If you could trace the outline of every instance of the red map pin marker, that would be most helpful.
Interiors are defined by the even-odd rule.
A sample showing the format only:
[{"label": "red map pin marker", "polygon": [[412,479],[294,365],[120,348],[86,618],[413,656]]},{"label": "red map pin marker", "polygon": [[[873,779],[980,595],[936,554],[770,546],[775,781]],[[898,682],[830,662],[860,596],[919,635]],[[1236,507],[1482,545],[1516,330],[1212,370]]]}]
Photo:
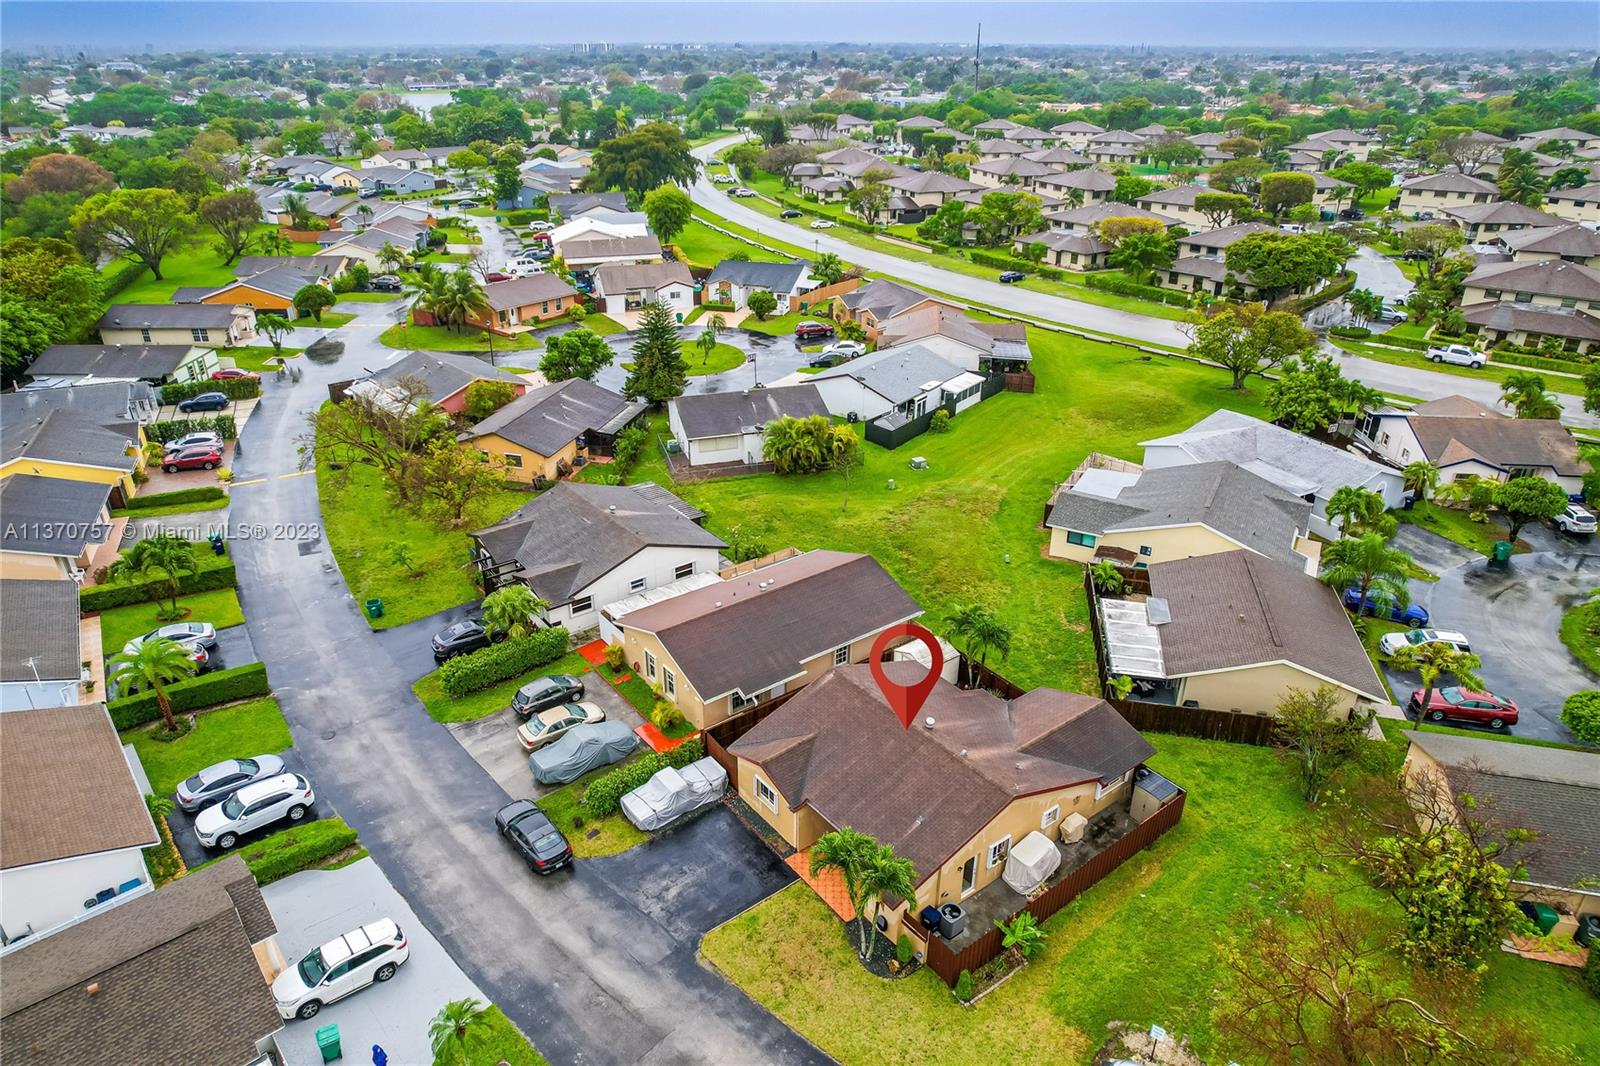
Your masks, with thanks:
[{"label": "red map pin marker", "polygon": [[[889,627],[876,638],[870,652],[870,671],[884,697],[907,729],[916,716],[940,678],[943,664],[943,654],[938,638],[926,628],[911,621]],[[882,659],[891,641],[900,637],[910,637],[928,648],[931,658],[931,669],[925,677],[910,686],[896,684],[887,677]]]}]

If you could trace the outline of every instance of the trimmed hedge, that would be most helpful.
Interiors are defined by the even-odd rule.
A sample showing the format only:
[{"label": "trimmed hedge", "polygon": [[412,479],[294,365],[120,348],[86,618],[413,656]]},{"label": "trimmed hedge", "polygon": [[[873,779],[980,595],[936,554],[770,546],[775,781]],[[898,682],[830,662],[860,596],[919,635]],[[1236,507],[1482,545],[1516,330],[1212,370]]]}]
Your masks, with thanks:
[{"label": "trimmed hedge", "polygon": [[1354,289],[1358,276],[1352,271],[1348,271],[1314,294],[1284,301],[1273,309],[1299,314],[1303,314],[1308,311],[1341,298]]},{"label": "trimmed hedge", "polygon": [[1017,257],[985,252],[974,249],[968,252],[968,258],[974,263],[1004,270],[1015,270],[1034,275],[1050,280],[1060,280],[1063,276],[1063,271],[1057,268],[1047,266]]},{"label": "trimmed hedge", "polygon": [[221,486],[197,486],[196,487],[143,496],[137,496],[127,501],[126,509],[132,511],[143,510],[193,502],[210,501],[227,498]]},{"label": "trimmed hedge", "polygon": [[817,211],[821,201],[798,198],[781,192],[773,198],[779,203],[787,207],[798,209],[860,232],[874,235],[880,233],[880,227],[842,214],[834,215]]},{"label": "trimmed hedge", "polygon": [[1582,375],[1593,369],[1593,364],[1580,363],[1567,359],[1525,354],[1513,351],[1509,352],[1494,347],[1491,351],[1491,357],[1494,362],[1530,368],[1565,372]]},{"label": "trimmed hedge", "polygon": [[[80,591],[80,611],[86,614],[123,606],[157,601],[169,595],[167,582],[159,580],[147,581],[119,582],[89,587]],[[214,566],[207,566],[203,561],[198,573],[183,575],[179,581],[179,596],[236,587],[237,581],[234,563],[230,558],[222,557]],[[197,547],[197,552],[205,549]]]},{"label": "trimmed hedge", "polygon": [[1365,327],[1335,326],[1329,328],[1328,333],[1332,336],[1348,339],[1365,339],[1372,336],[1372,329]]},{"label": "trimmed hedge", "polygon": [[561,657],[568,649],[568,632],[564,627],[554,626],[520,638],[511,639],[446,661],[439,670],[441,687],[451,697],[460,698],[515,677]]},{"label": "trimmed hedge", "polygon": [[[243,848],[238,852],[260,885],[265,885],[289,875],[318,865],[356,843],[357,832],[336,815],[301,824],[271,835]],[[220,861],[220,857],[205,864]]]},{"label": "trimmed hedge", "polygon": [[1084,278],[1087,287],[1116,294],[1163,303],[1171,306],[1190,307],[1192,297],[1187,294],[1136,282],[1124,276],[1112,275],[1090,274]]},{"label": "trimmed hedge", "polygon": [[[264,663],[256,662],[237,667],[202,675],[165,686],[173,714],[184,713],[223,703],[269,695],[271,690]],[[116,729],[123,730],[158,720],[162,716],[154,692],[142,692],[110,701],[108,708]]]},{"label": "trimmed hedge", "polygon": [[1390,333],[1384,333],[1373,336],[1373,342],[1380,344],[1406,348],[1419,351],[1423,351],[1432,346],[1431,341],[1401,336],[1395,336]]},{"label": "trimmed hedge", "polygon": [[238,429],[232,415],[219,415],[211,417],[185,418],[150,423],[144,427],[147,440],[162,443],[177,439],[191,433],[215,432],[225,440],[236,439]]},{"label": "trimmed hedge", "polygon": [[203,393],[220,392],[235,400],[259,397],[262,393],[259,379],[235,378],[222,380],[208,380],[167,384],[161,387],[160,398],[162,404],[175,404]]},{"label": "trimmed hedge", "polygon": [[664,753],[651,753],[606,774],[592,782],[587,788],[581,802],[592,817],[603,817],[614,813],[619,809],[621,796],[643,784],[663,768],[670,767],[681,769],[704,757],[704,742],[696,737]]},{"label": "trimmed hedge", "polygon": [[134,262],[126,262],[113,273],[107,275],[102,291],[102,297],[109,301],[128,288],[141,277],[146,268],[142,263]]}]

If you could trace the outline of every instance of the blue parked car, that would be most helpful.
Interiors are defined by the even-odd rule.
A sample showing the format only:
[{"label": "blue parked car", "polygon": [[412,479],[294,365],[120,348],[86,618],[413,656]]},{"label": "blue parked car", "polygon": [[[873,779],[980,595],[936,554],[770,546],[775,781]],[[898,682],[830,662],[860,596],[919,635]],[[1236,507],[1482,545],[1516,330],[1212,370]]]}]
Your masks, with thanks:
[{"label": "blue parked car", "polygon": [[1344,607],[1354,612],[1361,608],[1358,613],[1400,622],[1413,627],[1426,627],[1429,623],[1429,614],[1426,609],[1414,603],[1402,609],[1396,605],[1388,594],[1375,590],[1369,590],[1365,602],[1361,601],[1359,587],[1346,588],[1343,598]]}]

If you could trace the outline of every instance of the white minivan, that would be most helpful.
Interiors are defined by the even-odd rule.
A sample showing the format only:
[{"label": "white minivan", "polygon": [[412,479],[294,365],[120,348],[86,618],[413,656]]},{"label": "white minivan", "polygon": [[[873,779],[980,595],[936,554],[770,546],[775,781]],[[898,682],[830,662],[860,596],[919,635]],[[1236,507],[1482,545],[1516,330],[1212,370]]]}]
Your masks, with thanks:
[{"label": "white minivan", "polygon": [[543,263],[532,260],[517,260],[507,264],[504,272],[512,278],[522,278],[534,276],[545,273],[546,269]]}]

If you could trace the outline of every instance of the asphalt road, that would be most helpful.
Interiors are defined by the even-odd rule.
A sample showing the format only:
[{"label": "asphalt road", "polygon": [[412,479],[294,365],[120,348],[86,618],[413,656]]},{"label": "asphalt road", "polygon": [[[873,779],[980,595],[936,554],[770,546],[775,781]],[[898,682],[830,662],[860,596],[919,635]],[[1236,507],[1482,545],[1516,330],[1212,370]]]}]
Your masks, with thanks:
[{"label": "asphalt road", "polygon": [[[1424,369],[1373,360],[1347,353],[1327,343],[1323,353],[1335,357],[1345,375],[1386,393],[1429,399],[1450,395],[1462,395],[1509,413],[1510,409],[1499,405],[1500,384],[1491,378],[1443,374]],[[1600,417],[1584,412],[1579,398],[1553,392],[1552,397],[1562,404],[1561,422],[1572,427],[1600,430]]]},{"label": "asphalt road", "polygon": [[[748,1062],[756,1052],[769,1063],[820,1063],[827,1058],[695,959],[698,937],[710,923],[734,914],[793,878],[770,852],[752,850],[741,838],[749,835],[725,811],[644,846],[631,865],[579,862],[569,874],[534,879],[493,831],[492,815],[509,798],[444,728],[427,717],[383,642],[368,630],[322,538],[298,536],[298,524],[320,522],[314,476],[298,472],[293,440],[304,430],[305,415],[327,396],[326,385],[386,360],[376,335],[392,318],[381,305],[355,305],[359,319],[336,333],[347,349],[336,361],[308,362],[299,384],[269,381],[264,402],[244,431],[246,461],[230,507],[235,526],[257,526],[269,535],[233,543],[253,645],[267,665],[318,798],[354,826],[385,874],[461,967],[530,1037],[551,1061],[562,1063]],[[659,902],[679,890],[687,902],[683,911],[664,917]]]}]

